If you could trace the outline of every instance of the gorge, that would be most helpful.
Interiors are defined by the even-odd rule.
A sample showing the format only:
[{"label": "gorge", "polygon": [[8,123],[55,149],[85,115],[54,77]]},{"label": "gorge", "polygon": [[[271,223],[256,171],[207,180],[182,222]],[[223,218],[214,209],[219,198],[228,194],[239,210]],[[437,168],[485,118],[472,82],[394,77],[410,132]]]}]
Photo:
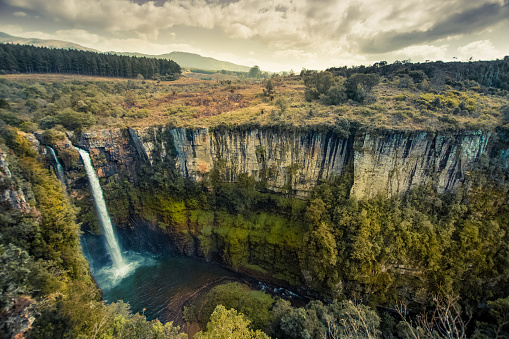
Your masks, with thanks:
[{"label": "gorge", "polygon": [[[183,295],[183,302],[192,295],[209,284],[216,283],[233,275],[226,270],[188,258],[171,256],[163,256],[155,250],[139,252],[129,251],[127,256],[123,255],[109,216],[99,181],[91,162],[90,155],[85,151],[76,147],[83,162],[90,186],[96,212],[106,241],[107,257],[101,250],[102,237],[91,235],[82,235],[81,243],[93,274],[102,291],[105,300],[111,302],[122,300],[130,304],[134,312],[142,312],[150,319],[158,319],[165,322],[170,320],[182,325],[182,317],[179,311],[171,308],[183,308],[181,304],[171,305],[178,299],[179,295]],[[112,267],[108,265],[107,261],[111,261]]]},{"label": "gorge", "polygon": [[[5,95],[0,108],[0,261],[7,269],[0,270],[0,331],[29,333],[29,337],[140,337],[184,338],[188,334],[220,328],[213,312],[234,320],[234,325],[252,321],[248,329],[279,338],[339,336],[330,326],[345,332],[359,327],[356,319],[343,322],[350,313],[369,318],[372,337],[405,338],[417,331],[414,320],[434,316],[444,304],[455,306],[457,324],[472,336],[480,331],[491,337],[502,326],[502,333],[509,333],[502,315],[508,314],[509,266],[509,107],[504,73],[508,62],[499,60],[493,63],[408,65],[401,64],[304,72],[262,80],[206,81],[184,78],[177,81],[102,79],[58,75],[1,75],[0,88]],[[429,318],[431,330],[442,330],[436,318]],[[490,83],[482,74],[499,74]]]},{"label": "gorge", "polygon": [[[507,130],[486,131],[464,130],[444,132],[370,130],[353,128],[317,131],[302,131],[264,128],[214,129],[173,129],[165,127],[106,130],[83,133],[76,143],[89,151],[104,188],[106,197],[117,226],[132,228],[144,227],[165,235],[169,246],[184,254],[202,257],[243,273],[312,294],[312,290],[331,295],[342,293],[341,284],[322,281],[313,278],[299,250],[309,240],[306,227],[301,222],[305,212],[303,204],[322,182],[339,181],[344,198],[369,201],[381,196],[390,199],[427,186],[437,195],[464,194],[476,183],[479,172],[507,172],[509,151]],[[377,265],[380,276],[388,270],[403,275],[420,276],[419,270],[407,264],[382,262]],[[254,206],[218,201],[223,193],[246,189],[251,193],[241,196],[241,200],[250,199]],[[214,211],[198,200],[216,193]],[[278,200],[280,195],[288,197],[291,203]],[[256,207],[257,200],[264,202],[264,208]],[[217,182],[231,183],[232,187]],[[323,215],[334,211],[322,211]]]}]

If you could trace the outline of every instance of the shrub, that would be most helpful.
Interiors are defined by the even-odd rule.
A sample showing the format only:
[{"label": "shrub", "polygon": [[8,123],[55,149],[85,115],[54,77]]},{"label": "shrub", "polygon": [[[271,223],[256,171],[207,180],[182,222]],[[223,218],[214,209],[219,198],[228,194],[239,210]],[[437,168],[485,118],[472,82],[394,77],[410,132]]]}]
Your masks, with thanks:
[{"label": "shrub", "polygon": [[78,164],[78,163],[80,156],[78,152],[73,148],[69,149],[64,149],[59,152],[60,158],[61,158],[65,168],[75,168]]},{"label": "shrub", "polygon": [[93,115],[85,113],[75,111],[70,108],[66,108],[56,115],[54,122],[62,125],[66,128],[70,130],[81,129],[94,125],[96,123],[96,119]]},{"label": "shrub", "polygon": [[227,310],[224,306],[218,305],[212,314],[210,322],[207,325],[207,331],[204,332],[200,331],[195,336],[196,339],[234,338],[241,339],[268,339],[269,337],[264,333],[258,330],[256,331],[249,329],[250,321],[244,318],[243,314],[238,312],[234,309]]},{"label": "shrub", "polygon": [[341,84],[338,83],[329,88],[329,89],[326,93],[321,95],[320,97],[323,103],[327,105],[339,105],[345,103],[348,97],[347,96],[345,87]]},{"label": "shrub", "polygon": [[186,307],[184,314],[186,321],[197,321],[203,324],[208,323],[216,306],[222,305],[228,308],[234,308],[245,315],[252,323],[252,328],[264,330],[268,327],[272,320],[272,313],[270,310],[275,300],[269,295],[261,291],[251,290],[248,286],[235,282],[233,283],[228,283],[216,286],[199,301],[191,307]]},{"label": "shrub", "polygon": [[509,123],[509,105],[506,105],[502,107],[501,110],[503,120],[505,123]]},{"label": "shrub", "polygon": [[380,77],[375,74],[363,74],[357,73],[352,75],[345,81],[345,85],[346,93],[348,98],[361,103],[367,101],[372,90],[380,81]]},{"label": "shrub", "polygon": [[56,129],[47,129],[49,130],[45,130],[42,134],[42,138],[41,142],[45,145],[53,145],[57,142],[55,141],[63,140],[65,139],[65,135],[63,132],[55,130]]}]

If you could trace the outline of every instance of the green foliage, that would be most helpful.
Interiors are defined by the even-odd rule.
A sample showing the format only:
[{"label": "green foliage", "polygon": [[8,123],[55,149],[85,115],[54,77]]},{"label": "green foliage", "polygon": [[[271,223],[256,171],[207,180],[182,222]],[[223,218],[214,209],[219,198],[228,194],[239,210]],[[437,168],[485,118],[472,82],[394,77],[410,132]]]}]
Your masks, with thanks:
[{"label": "green foliage", "polygon": [[0,245],[0,310],[4,311],[14,298],[29,292],[28,283],[28,278],[30,273],[29,260],[31,259],[26,251],[10,243],[8,246]]},{"label": "green foliage", "polygon": [[150,338],[173,339],[186,339],[188,335],[179,333],[179,327],[175,327],[170,323],[162,324],[157,320],[147,321],[145,316],[131,313],[129,305],[121,301],[107,305],[98,300],[99,294],[96,288],[76,283],[73,283],[66,295],[58,295],[44,301],[37,305],[37,311],[39,315],[28,333],[28,338],[126,338]]},{"label": "green foliage", "polygon": [[160,216],[165,222],[174,224],[179,225],[184,225],[187,221],[187,215],[185,206],[184,202],[174,200],[162,194],[155,194],[151,195],[142,195],[142,201],[143,205],[149,209],[149,213],[154,213]]},{"label": "green foliage", "polygon": [[301,77],[303,78],[304,84],[306,88],[304,94],[306,100],[309,101],[319,99],[321,95],[327,93],[331,87],[334,83],[334,79],[332,73],[324,71],[320,72],[306,70],[306,71],[301,72]]},{"label": "green foliage", "polygon": [[326,92],[319,96],[325,105],[338,105],[342,104],[346,102],[348,98],[346,91],[346,89],[342,83],[340,82],[336,82],[335,84],[330,87]]},{"label": "green foliage", "polygon": [[54,119],[55,124],[60,124],[69,130],[82,129],[86,128],[95,124],[97,119],[91,114],[77,112],[70,108],[66,108],[59,113],[58,113]]},{"label": "green foliage", "polygon": [[64,140],[66,136],[65,135],[64,133],[55,129],[47,129],[49,130],[45,130],[42,134],[42,138],[41,142],[46,145],[53,146],[58,141]]},{"label": "green foliage", "polygon": [[249,70],[248,75],[249,78],[260,78],[262,77],[262,73],[259,67],[260,66],[255,65]]},{"label": "green foliage", "polygon": [[310,203],[305,213],[307,224],[309,229],[304,238],[305,250],[303,254],[302,266],[307,272],[307,281],[310,285],[320,289],[322,283],[332,289],[338,282],[338,277],[335,271],[335,266],[337,262],[337,253],[336,242],[331,229],[329,225],[322,221],[322,217],[325,211],[325,203],[319,198],[310,201]]},{"label": "green foliage", "polygon": [[247,286],[236,282],[219,285],[210,290],[208,293],[190,307],[186,307],[184,314],[187,322],[198,322],[202,324],[208,324],[217,305],[222,305],[228,309],[232,308],[240,312],[250,321],[252,329],[266,330],[273,319],[271,310],[274,300],[271,296],[261,291],[256,291],[251,289]]},{"label": "green foliage", "polygon": [[505,124],[509,124],[509,105],[507,105],[503,107],[502,106],[501,111]]},{"label": "green foliage", "polygon": [[344,82],[345,90],[346,94],[348,98],[358,102],[362,103],[369,100],[371,91],[380,81],[380,77],[375,74],[364,74],[356,73],[358,74],[353,74]]},{"label": "green foliage", "polygon": [[59,156],[62,161],[63,165],[66,169],[69,169],[76,168],[79,162],[80,158],[79,153],[76,149],[72,148],[61,149],[59,152]]},{"label": "green foliage", "polygon": [[477,339],[492,338],[505,338],[509,337],[509,297],[488,302],[488,313],[490,317],[491,322],[481,322],[477,324],[477,328],[476,332],[473,337]]},{"label": "green foliage", "polygon": [[275,305],[273,310],[275,319],[273,323],[273,333],[279,338],[297,339],[340,338],[376,338],[380,336],[380,319],[375,310],[367,306],[360,304],[356,304],[350,301],[335,301],[329,305],[325,305],[319,301],[314,301],[307,304],[305,308],[293,308],[288,301],[278,300]]},{"label": "green foliage", "polygon": [[321,99],[324,104],[329,105],[338,105],[343,103],[350,99],[362,103],[366,101],[371,101],[371,90],[379,83],[380,79],[378,75],[374,74],[354,74],[344,81],[342,77],[334,77],[332,73],[327,71],[318,72],[312,71],[303,71],[301,74],[306,88],[304,94],[307,101],[317,99]]},{"label": "green foliage", "polygon": [[371,73],[382,75],[390,78],[397,77],[410,78],[416,84],[422,88],[427,90],[430,82],[437,87],[446,85],[461,89],[475,88],[478,90],[492,91],[499,88],[499,92],[493,91],[503,95],[504,91],[509,89],[509,77],[507,77],[509,68],[507,60],[497,60],[491,61],[465,62],[444,62],[440,61],[421,63],[411,63],[407,61],[396,61],[390,65],[384,61],[376,63],[371,66],[365,66],[334,68],[327,69],[334,74],[347,77],[353,74],[358,73],[368,74]]},{"label": "green foliage", "polygon": [[[49,171],[37,162],[37,155],[28,142],[17,134],[15,130],[3,130],[3,135],[8,135],[5,139],[8,145],[15,153],[18,161],[12,163],[18,165],[17,171],[20,179],[30,183],[30,187],[36,202],[36,207],[40,214],[36,229],[26,228],[28,243],[33,242],[31,237],[35,237],[35,241],[29,249],[29,253],[35,257],[53,262],[56,266],[65,271],[67,276],[75,278],[83,274],[83,263],[78,251],[78,234],[79,230],[75,222],[75,214],[73,209],[63,192],[60,184]],[[7,233],[19,231],[14,229],[12,222],[6,222],[3,231]],[[23,218],[15,214],[16,218]]]},{"label": "green foliage", "polygon": [[[323,244],[306,256],[306,267],[323,267],[324,263],[331,265],[328,269],[321,269],[326,278],[336,282],[336,273],[344,283],[363,284],[366,291],[370,291],[372,303],[395,301],[399,292],[399,285],[429,293],[443,289],[445,293],[460,293],[467,300],[473,301],[502,295],[507,277],[507,264],[498,260],[498,251],[506,251],[505,239],[509,225],[506,218],[507,211],[503,208],[487,208],[486,206],[498,206],[507,194],[507,188],[486,187],[469,191],[469,203],[462,204],[459,196],[441,196],[424,186],[399,198],[386,199],[380,198],[357,201],[351,199],[345,200],[345,195],[339,191],[334,191],[326,184],[316,187],[327,211],[320,216],[317,200],[313,200],[308,209],[309,220],[327,225],[308,234],[308,239],[317,239],[309,242],[306,248],[309,252],[318,242]],[[502,279],[497,288],[490,284],[490,277],[497,276]],[[333,255],[332,239],[329,234],[333,234],[337,255]],[[313,256],[313,252],[322,254]]]},{"label": "green foliage", "polygon": [[4,99],[0,99],[0,109],[4,109],[9,110],[10,108],[10,107],[9,103],[5,100]]},{"label": "green foliage", "polygon": [[0,111],[0,120],[4,122],[4,123],[13,127],[20,127],[23,122],[23,120],[17,117],[17,115],[13,113],[9,112]]},{"label": "green foliage", "polygon": [[224,338],[253,339],[268,339],[269,337],[264,333],[259,330],[254,331],[249,328],[250,321],[244,318],[243,314],[238,312],[234,309],[227,310],[224,306],[218,305],[214,311],[207,325],[207,331],[203,332],[198,332],[195,336],[196,339],[217,339]]}]

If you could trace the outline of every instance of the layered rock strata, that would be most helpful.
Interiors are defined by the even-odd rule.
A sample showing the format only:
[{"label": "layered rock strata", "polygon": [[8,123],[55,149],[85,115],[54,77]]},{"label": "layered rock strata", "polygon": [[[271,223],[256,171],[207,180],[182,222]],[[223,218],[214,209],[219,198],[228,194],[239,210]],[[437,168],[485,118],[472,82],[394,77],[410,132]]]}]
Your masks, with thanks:
[{"label": "layered rock strata", "polygon": [[99,176],[109,176],[120,170],[130,171],[137,162],[149,164],[171,158],[184,176],[200,181],[215,168],[223,181],[236,182],[240,174],[246,173],[263,182],[269,190],[291,192],[299,196],[305,197],[320,180],[338,176],[347,171],[353,171],[353,184],[351,194],[357,198],[372,197],[381,194],[392,196],[426,183],[431,183],[440,193],[456,189],[466,182],[470,171],[476,167],[482,157],[499,157],[506,168],[508,163],[508,149],[494,144],[492,131],[459,131],[451,133],[405,132],[388,131],[376,133],[352,131],[349,139],[331,132],[294,132],[265,129],[238,130],[172,129],[162,127],[151,127],[142,129],[106,130],[84,133],[79,141],[79,146],[88,149],[95,160]]}]

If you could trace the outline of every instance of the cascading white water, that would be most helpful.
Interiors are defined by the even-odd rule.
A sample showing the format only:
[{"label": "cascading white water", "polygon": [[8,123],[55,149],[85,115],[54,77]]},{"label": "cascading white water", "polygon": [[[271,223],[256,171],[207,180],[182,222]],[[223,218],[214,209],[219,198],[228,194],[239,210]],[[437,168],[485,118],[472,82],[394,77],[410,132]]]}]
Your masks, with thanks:
[{"label": "cascading white water", "polygon": [[52,156],[56,166],[56,170],[58,179],[65,185],[66,183],[65,177],[64,175],[63,168],[56,155],[55,151],[52,147],[48,146],[47,147],[47,148]]},{"label": "cascading white water", "polygon": [[110,218],[108,213],[100,184],[94,169],[92,165],[89,153],[77,147],[76,148],[79,152],[84,164],[89,181],[98,217],[107,241],[107,248],[113,263],[114,274],[120,277],[124,276],[130,271],[130,266],[126,264],[122,255],[116,238],[113,229]]}]

